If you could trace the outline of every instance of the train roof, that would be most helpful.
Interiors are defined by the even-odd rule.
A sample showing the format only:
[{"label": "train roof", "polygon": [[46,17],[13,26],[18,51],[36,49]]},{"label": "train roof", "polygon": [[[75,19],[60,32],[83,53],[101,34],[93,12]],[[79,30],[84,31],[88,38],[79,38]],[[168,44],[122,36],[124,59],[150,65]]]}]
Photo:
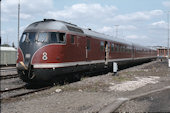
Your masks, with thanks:
[{"label": "train roof", "polygon": [[71,32],[69,31],[82,34],[91,37],[89,36],[104,40],[113,41],[120,43],[126,44],[129,45],[134,45],[136,47],[140,47],[148,49],[151,49],[146,47],[145,47],[135,44],[134,44],[130,42],[119,38],[115,38],[115,37],[100,33],[99,33],[95,31],[90,30],[92,29],[87,29],[81,28],[74,24],[67,22],[58,20],[50,19],[45,19],[42,21],[40,21],[33,23],[26,28],[25,31],[25,32],[28,31],[37,31],[42,30],[40,31],[51,30],[67,31]]},{"label": "train roof", "polygon": [[53,30],[66,31],[70,31],[74,32],[83,33],[82,29],[79,27],[77,25],[62,21],[58,20],[50,19],[44,19],[44,21],[40,21],[33,23],[26,28],[25,31],[32,31],[32,30],[36,31],[40,31]]},{"label": "train roof", "polygon": [[132,45],[132,43],[119,38],[114,38],[116,37],[110,36],[105,34],[99,33],[98,32],[87,29],[82,29],[85,35],[94,37],[99,38],[105,40],[113,41],[126,44],[128,45]]},{"label": "train roof", "polygon": [[122,39],[116,38],[115,37],[100,33],[90,30],[92,29],[87,29],[81,28],[74,24],[67,22],[58,20],[50,19],[45,19],[42,21],[40,21],[33,23],[26,28],[25,31],[37,31],[39,30],[44,31],[48,29],[51,30],[67,31],[69,31],[83,34],[84,35],[93,37],[105,40],[115,41],[120,43],[129,44],[127,45],[132,45],[132,43],[130,42],[128,42]]},{"label": "train roof", "polygon": [[62,23],[61,22],[50,20],[52,21],[47,21],[43,20],[45,21],[39,21],[31,24],[24,30],[27,31],[34,31],[32,30],[37,31],[44,31],[49,29],[50,30],[57,30],[55,29],[60,30],[67,30],[66,26]]}]

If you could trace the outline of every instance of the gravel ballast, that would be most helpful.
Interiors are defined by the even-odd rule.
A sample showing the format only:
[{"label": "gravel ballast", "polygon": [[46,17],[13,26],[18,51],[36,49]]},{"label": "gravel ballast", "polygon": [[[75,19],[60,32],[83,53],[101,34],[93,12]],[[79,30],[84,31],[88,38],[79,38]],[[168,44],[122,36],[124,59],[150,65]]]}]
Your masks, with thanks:
[{"label": "gravel ballast", "polygon": [[92,77],[86,77],[81,79],[81,81],[76,82],[64,85],[58,85],[51,88],[47,90],[14,99],[14,100],[6,102],[5,101],[1,103],[1,112],[4,113],[61,113],[83,113],[90,112],[88,113],[97,112],[101,110],[118,98],[124,98],[143,93],[153,90],[161,88],[166,86],[170,86],[170,69],[168,69],[166,60],[162,62],[158,61],[153,61],[153,62],[142,64],[142,65],[123,70],[118,72],[118,76],[115,76],[111,73],[106,74]]}]

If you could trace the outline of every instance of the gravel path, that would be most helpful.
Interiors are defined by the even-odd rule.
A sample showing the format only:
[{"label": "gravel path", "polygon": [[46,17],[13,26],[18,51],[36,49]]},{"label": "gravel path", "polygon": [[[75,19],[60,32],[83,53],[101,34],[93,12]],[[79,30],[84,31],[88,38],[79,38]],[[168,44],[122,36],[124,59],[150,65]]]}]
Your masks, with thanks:
[{"label": "gravel path", "polygon": [[[85,113],[89,112],[90,113],[99,111],[110,103],[112,103],[116,98],[127,97],[156,89],[158,89],[166,86],[170,86],[170,69],[167,68],[167,62],[154,61],[149,63],[123,70],[118,73],[119,76],[115,76],[111,73],[106,74],[92,77],[86,77],[81,79],[81,81],[60,86],[54,86],[53,88],[33,94],[21,97],[14,100],[10,102],[2,102],[1,107],[2,113],[57,113]],[[120,86],[124,89],[128,89],[134,83],[138,84],[133,90],[117,90],[112,87]],[[118,89],[121,87],[116,87]],[[112,90],[109,88],[113,88]]]},{"label": "gravel path", "polygon": [[154,93],[146,96],[140,97],[130,101],[125,102],[116,112],[126,112],[124,111],[129,112],[169,112],[170,110],[170,101],[167,100],[170,100],[170,89],[168,90],[166,90],[159,92]]}]

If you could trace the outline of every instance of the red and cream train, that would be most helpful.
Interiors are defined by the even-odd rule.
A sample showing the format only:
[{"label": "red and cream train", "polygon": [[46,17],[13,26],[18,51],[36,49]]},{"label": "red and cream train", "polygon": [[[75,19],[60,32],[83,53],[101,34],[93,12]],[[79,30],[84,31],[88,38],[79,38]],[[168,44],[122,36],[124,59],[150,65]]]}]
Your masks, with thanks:
[{"label": "red and cream train", "polygon": [[47,81],[51,80],[55,77],[59,78],[64,75],[69,73],[76,72],[94,70],[99,70],[105,68],[112,68],[112,63],[116,62],[120,65],[124,65],[135,62],[150,60],[156,57],[156,51],[145,47],[140,46],[118,39],[99,33],[93,31],[89,29],[85,29],[81,28],[76,25],[62,21],[55,20],[51,19],[45,19],[42,21],[36,22],[28,26],[24,31],[20,40],[18,51],[17,69],[20,76],[26,82],[34,80],[43,81]]}]

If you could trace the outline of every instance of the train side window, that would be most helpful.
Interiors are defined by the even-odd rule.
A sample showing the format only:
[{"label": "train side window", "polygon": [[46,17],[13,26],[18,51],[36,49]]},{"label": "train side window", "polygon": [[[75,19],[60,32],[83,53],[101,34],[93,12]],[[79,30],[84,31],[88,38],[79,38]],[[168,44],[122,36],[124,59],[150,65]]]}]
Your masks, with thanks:
[{"label": "train side window", "polygon": [[103,52],[104,50],[104,42],[102,40],[100,43],[100,48]]},{"label": "train side window", "polygon": [[119,52],[120,48],[120,47],[121,46],[117,45],[116,51]]},{"label": "train side window", "polygon": [[129,46],[126,47],[126,52],[129,52],[130,48],[129,50]]},{"label": "train side window", "polygon": [[111,50],[113,53],[114,49],[114,44],[111,44]]},{"label": "train side window", "polygon": [[132,49],[132,47],[129,47],[129,53],[131,53]]},{"label": "train side window", "polygon": [[65,43],[65,33],[59,33],[58,40],[59,43]]},{"label": "train side window", "polygon": [[132,48],[129,46],[128,47],[128,52],[130,53]]},{"label": "train side window", "polygon": [[73,35],[71,35],[71,43],[74,44],[75,42],[75,36]]},{"label": "train side window", "polygon": [[125,45],[124,48],[124,52],[127,52],[127,49]]},{"label": "train side window", "polygon": [[122,46],[122,51],[125,52],[125,46]]},{"label": "train side window", "polygon": [[119,47],[121,48],[119,49],[121,53],[122,51],[122,46],[120,45]]},{"label": "train side window", "polygon": [[126,52],[126,46],[124,46],[124,47],[123,50],[124,48],[123,52]]},{"label": "train side window", "polygon": [[87,50],[90,50],[90,41],[91,40],[87,39]]},{"label": "train side window", "polygon": [[65,33],[51,32],[50,34],[51,36],[49,40],[50,42],[55,43],[65,43]]},{"label": "train side window", "polygon": [[114,44],[115,51],[117,51],[117,46],[118,45]]},{"label": "train side window", "polygon": [[118,45],[118,49],[119,47],[118,51],[121,52],[121,45]]},{"label": "train side window", "polygon": [[126,47],[122,46],[122,52],[124,52],[125,48]]}]

